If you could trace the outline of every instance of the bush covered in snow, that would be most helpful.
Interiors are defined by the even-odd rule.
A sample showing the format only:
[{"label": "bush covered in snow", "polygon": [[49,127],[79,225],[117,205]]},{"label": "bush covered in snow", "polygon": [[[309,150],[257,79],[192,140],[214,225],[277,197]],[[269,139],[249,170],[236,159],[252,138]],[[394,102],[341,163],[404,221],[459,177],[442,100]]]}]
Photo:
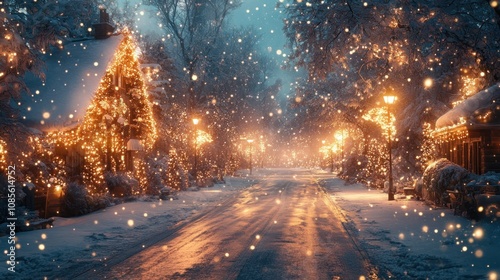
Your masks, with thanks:
[{"label": "bush covered in snow", "polygon": [[123,197],[132,195],[134,189],[138,188],[139,182],[133,177],[126,173],[119,173],[115,174],[111,173],[107,173],[105,176],[105,180],[109,191],[113,196],[118,197]]},{"label": "bush covered in snow", "polygon": [[424,171],[422,180],[423,184],[422,193],[417,194],[425,200],[437,205],[444,205],[446,190],[452,190],[461,185],[467,184],[470,181],[475,178],[475,175],[471,173],[466,169],[446,159],[442,158],[430,164]]},{"label": "bush covered in snow", "polygon": [[66,188],[62,203],[62,215],[67,217],[83,215],[97,210],[102,209],[109,205],[110,203],[108,198],[104,196],[98,196],[94,197],[87,194],[87,188],[83,185],[76,183],[70,183]]},{"label": "bush covered in snow", "polygon": [[66,189],[62,205],[62,209],[63,215],[68,216],[76,216],[86,214],[89,207],[87,201],[87,191],[85,186],[75,183],[70,183],[66,188]]}]

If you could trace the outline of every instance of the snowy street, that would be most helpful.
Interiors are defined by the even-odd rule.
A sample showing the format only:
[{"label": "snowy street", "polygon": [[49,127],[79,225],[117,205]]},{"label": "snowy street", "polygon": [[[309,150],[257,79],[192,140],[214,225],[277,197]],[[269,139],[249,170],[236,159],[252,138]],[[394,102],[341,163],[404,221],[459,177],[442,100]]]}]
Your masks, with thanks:
[{"label": "snowy street", "polygon": [[[387,194],[360,184],[349,185],[332,175],[319,170],[295,169],[256,169],[252,177],[227,177],[226,184],[179,193],[178,200],[164,201],[146,198],[118,205],[84,216],[72,218],[57,218],[53,229],[17,233],[19,249],[15,274],[4,270],[0,272],[1,279],[169,279],[284,279],[364,279],[369,279],[369,272],[374,272],[379,279],[497,279],[500,256],[500,228],[497,223],[484,220],[476,222],[454,215],[452,210],[444,208],[433,208],[420,201],[397,196],[395,201],[387,201]],[[8,241],[6,236],[0,238],[0,246],[5,249]]]},{"label": "snowy street", "polygon": [[[92,271],[79,275],[70,275],[85,279],[200,279],[279,279],[356,279],[368,275],[367,264],[342,225],[342,217],[320,189],[309,171],[286,170],[275,174],[261,174],[258,178],[258,183],[240,193],[237,197],[228,200],[187,223],[161,234],[163,239],[139,252],[133,247],[115,257],[123,262],[117,262],[113,257],[101,266],[93,267],[97,271]],[[122,256],[130,256],[129,252],[137,253],[122,261]]]}]

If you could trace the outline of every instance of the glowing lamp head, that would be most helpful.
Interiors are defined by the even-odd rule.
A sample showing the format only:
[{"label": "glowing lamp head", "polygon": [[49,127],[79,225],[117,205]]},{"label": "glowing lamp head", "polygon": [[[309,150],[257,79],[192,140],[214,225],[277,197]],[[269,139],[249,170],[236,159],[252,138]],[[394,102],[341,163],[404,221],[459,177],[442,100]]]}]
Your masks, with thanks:
[{"label": "glowing lamp head", "polygon": [[252,143],[255,141],[252,139],[247,139],[247,142],[251,144]]},{"label": "glowing lamp head", "polygon": [[394,104],[397,99],[397,97],[392,95],[385,95],[384,98],[384,102],[389,105],[390,105]]},{"label": "glowing lamp head", "polygon": [[200,120],[197,118],[193,118],[192,120],[194,125],[197,125],[198,124]]}]

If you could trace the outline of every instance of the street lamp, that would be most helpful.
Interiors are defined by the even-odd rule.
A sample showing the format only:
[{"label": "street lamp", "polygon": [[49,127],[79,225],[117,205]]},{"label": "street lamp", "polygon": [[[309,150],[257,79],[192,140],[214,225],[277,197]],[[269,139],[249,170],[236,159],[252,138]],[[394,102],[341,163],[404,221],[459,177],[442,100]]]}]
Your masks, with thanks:
[{"label": "street lamp", "polygon": [[250,165],[249,167],[250,175],[252,175],[252,144],[254,140],[252,139],[247,139],[248,144],[249,142],[250,148]]},{"label": "street lamp", "polygon": [[194,159],[193,176],[196,183],[197,177],[197,147],[198,143],[196,125],[198,125],[198,124],[200,120],[197,118],[193,118],[192,121],[195,127],[194,130]]},{"label": "street lamp", "polygon": [[344,135],[344,131],[343,128],[340,132],[336,132],[335,134],[335,138],[339,141],[341,142],[341,164],[340,168],[341,168],[340,172],[341,174],[344,170]]},{"label": "street lamp", "polygon": [[384,96],[384,101],[387,105],[388,127],[388,145],[389,167],[389,175],[388,173],[389,179],[388,200],[394,200],[393,185],[392,164],[392,156],[391,129],[391,119],[390,106],[394,104],[396,100],[396,96],[391,95],[388,95]]}]

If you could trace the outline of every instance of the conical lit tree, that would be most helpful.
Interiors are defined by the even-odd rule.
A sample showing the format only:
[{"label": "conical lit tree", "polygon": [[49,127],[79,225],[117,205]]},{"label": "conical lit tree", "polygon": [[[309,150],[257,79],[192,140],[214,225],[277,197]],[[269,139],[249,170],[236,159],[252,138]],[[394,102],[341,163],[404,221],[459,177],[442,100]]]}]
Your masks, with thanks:
[{"label": "conical lit tree", "polygon": [[[85,162],[83,178],[84,182],[89,188],[90,193],[103,193],[108,192],[104,185],[104,176],[105,172],[125,171],[125,164],[124,160],[127,147],[127,140],[132,139],[140,140],[146,151],[150,149],[156,139],[156,130],[150,102],[147,94],[138,59],[135,54],[136,47],[129,34],[125,31],[125,36],[119,47],[114,59],[103,78],[92,103],[88,109],[83,123],[78,129],[78,137],[85,152]],[[146,181],[140,178],[145,176],[146,164],[138,164],[139,168],[134,174],[142,185]],[[120,86],[115,85],[115,78],[119,74],[123,82]]]}]

